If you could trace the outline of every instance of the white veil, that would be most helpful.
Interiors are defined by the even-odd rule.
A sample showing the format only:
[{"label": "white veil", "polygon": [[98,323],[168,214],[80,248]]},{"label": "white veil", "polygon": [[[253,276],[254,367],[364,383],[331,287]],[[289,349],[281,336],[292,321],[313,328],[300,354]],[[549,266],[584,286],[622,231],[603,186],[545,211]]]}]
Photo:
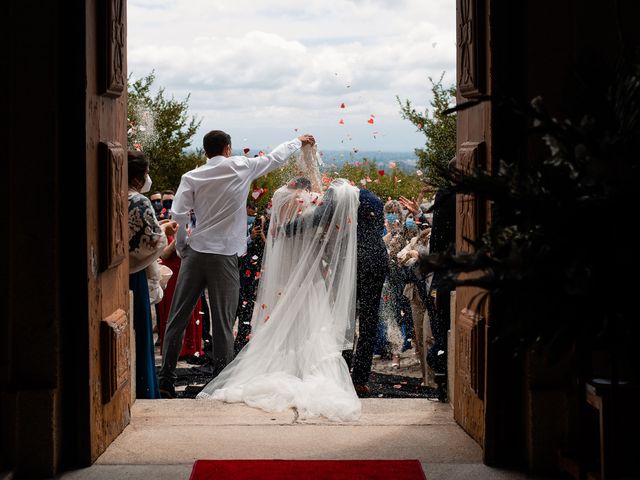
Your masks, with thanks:
[{"label": "white veil", "polygon": [[[280,411],[295,407],[303,418],[321,415],[333,420],[355,420],[360,416],[361,405],[353,387],[348,368],[340,352],[353,346],[355,315],[356,259],[356,226],[359,190],[344,179],[333,180],[324,193],[320,192],[320,177],[316,164],[305,171],[305,177],[293,180],[275,192],[272,199],[272,215],[267,236],[262,273],[253,314],[251,340],[230,364],[204,388],[197,398],[210,398],[231,402],[240,402],[269,411]],[[315,157],[315,152],[305,146],[301,156]]]}]

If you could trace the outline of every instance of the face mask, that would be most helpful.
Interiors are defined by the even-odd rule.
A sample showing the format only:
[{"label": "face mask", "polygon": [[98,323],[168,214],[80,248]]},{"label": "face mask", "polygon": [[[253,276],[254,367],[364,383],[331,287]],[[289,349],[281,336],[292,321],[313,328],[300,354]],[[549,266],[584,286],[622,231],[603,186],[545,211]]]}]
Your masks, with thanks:
[{"label": "face mask", "polygon": [[255,221],[256,216],[247,216],[247,222],[248,226],[252,226]]},{"label": "face mask", "polygon": [[146,193],[150,191],[152,185],[152,181],[149,175],[147,174],[145,177],[145,182],[143,186],[140,191],[140,193]]},{"label": "face mask", "polygon": [[387,221],[391,224],[395,223],[398,219],[398,215],[394,213],[387,213],[386,216]]},{"label": "face mask", "polygon": [[151,202],[153,207],[157,214],[158,213],[160,212],[162,208],[162,204],[161,200],[152,200]]},{"label": "face mask", "polygon": [[413,218],[407,218],[405,222],[405,224],[406,228],[411,230],[413,229],[417,229],[417,225]]},{"label": "face mask", "polygon": [[170,210],[172,206],[172,200],[163,200],[162,203],[162,207],[166,209],[166,210]]}]

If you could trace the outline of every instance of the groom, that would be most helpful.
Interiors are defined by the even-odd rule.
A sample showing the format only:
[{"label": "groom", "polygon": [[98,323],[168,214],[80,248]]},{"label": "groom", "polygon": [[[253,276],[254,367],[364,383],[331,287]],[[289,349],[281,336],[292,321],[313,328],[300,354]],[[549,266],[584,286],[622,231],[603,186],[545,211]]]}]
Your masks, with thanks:
[{"label": "groom", "polygon": [[[231,137],[223,131],[213,130],[204,136],[203,145],[207,160],[206,164],[184,174],[172,203],[172,218],[181,226],[176,236],[176,250],[182,261],[167,323],[162,352],[162,365],[159,375],[160,394],[164,398],[175,398],[174,384],[177,377],[175,371],[186,327],[202,290],[207,287],[209,295],[213,336],[212,346],[213,372],[215,377],[233,358],[233,324],[235,320],[239,293],[238,257],[246,253],[246,203],[251,183],[257,178],[285,165],[287,158],[304,145],[312,145],[316,142],[312,135],[306,134],[278,146],[268,155],[256,157],[232,156]],[[188,236],[185,226],[189,224],[191,210],[198,220]]]},{"label": "groom", "polygon": [[357,272],[356,299],[358,307],[358,338],[355,353],[351,351],[343,351],[343,356],[351,370],[352,380],[358,397],[367,397],[371,394],[367,384],[370,375],[379,319],[379,312],[382,289],[389,267],[389,259],[387,250],[383,240],[384,228],[384,221],[383,204],[380,198],[365,188],[361,188],[359,195],[359,205],[357,215]]}]

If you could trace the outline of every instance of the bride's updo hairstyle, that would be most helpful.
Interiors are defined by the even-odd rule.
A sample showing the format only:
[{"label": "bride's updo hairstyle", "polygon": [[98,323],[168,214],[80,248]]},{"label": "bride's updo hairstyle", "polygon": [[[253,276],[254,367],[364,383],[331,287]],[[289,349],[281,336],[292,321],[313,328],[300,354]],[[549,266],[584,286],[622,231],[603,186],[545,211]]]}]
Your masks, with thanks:
[{"label": "bride's updo hairstyle", "polygon": [[312,185],[310,180],[307,178],[303,176],[299,176],[290,181],[288,185],[290,188],[299,189],[310,190]]},{"label": "bride's updo hairstyle", "polygon": [[203,137],[203,148],[208,159],[223,154],[225,148],[231,144],[231,139],[230,135],[220,130],[212,130]]}]

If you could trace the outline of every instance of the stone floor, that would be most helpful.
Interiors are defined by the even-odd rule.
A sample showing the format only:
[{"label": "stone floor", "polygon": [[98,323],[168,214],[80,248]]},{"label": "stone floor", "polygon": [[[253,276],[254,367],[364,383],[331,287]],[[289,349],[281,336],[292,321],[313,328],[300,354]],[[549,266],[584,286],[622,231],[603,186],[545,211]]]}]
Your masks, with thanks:
[{"label": "stone floor", "polygon": [[137,400],[133,406],[131,423],[91,467],[63,474],[56,478],[72,480],[119,478],[133,479],[188,479],[194,460],[202,459],[419,459],[428,480],[467,479],[520,479],[533,478],[520,473],[490,468],[482,464],[481,448],[454,422],[450,405],[425,399],[363,399],[363,414],[358,422],[337,423],[321,418],[301,420],[291,411],[274,414],[251,408],[243,404],[226,404],[215,401],[199,401],[187,399],[163,400]]}]

